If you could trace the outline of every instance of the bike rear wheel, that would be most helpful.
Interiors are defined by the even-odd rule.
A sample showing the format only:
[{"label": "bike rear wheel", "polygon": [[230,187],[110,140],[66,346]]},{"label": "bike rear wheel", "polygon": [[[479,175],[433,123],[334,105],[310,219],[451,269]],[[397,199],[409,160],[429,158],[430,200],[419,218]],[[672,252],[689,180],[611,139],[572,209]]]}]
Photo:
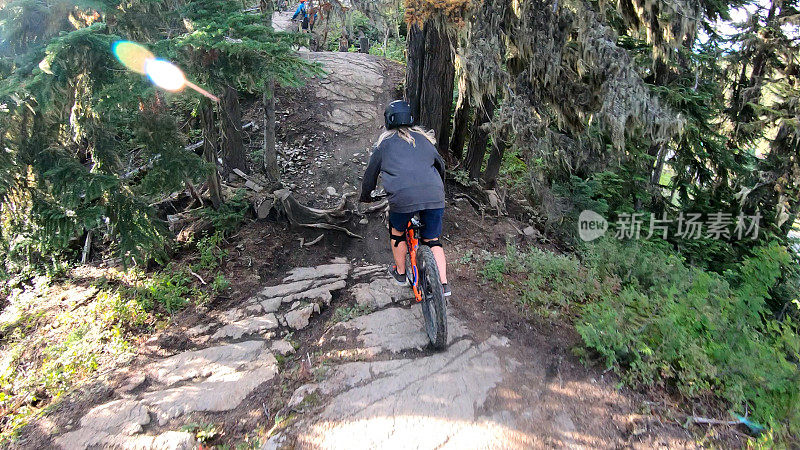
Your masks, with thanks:
[{"label": "bike rear wheel", "polygon": [[418,286],[424,297],[421,307],[425,321],[426,332],[433,347],[439,350],[444,349],[447,345],[447,333],[446,304],[437,264],[430,248],[421,244],[417,249]]}]

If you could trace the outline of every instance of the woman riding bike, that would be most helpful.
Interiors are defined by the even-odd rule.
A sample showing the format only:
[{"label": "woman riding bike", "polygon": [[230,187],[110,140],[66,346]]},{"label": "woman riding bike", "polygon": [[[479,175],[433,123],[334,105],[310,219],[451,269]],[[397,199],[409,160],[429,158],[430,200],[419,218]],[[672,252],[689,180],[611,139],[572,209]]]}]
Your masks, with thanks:
[{"label": "woman riding bike", "polygon": [[431,248],[438,267],[444,295],[449,296],[451,292],[447,282],[446,261],[442,246],[439,240],[445,204],[444,185],[445,165],[435,146],[436,141],[433,132],[414,126],[410,104],[400,100],[390,103],[385,110],[385,131],[378,140],[363,178],[360,202],[372,202],[371,193],[375,188],[380,174],[389,202],[390,245],[395,262],[388,271],[401,286],[407,282],[405,262],[406,246],[404,234],[410,219],[418,212],[423,226],[421,237],[424,243]]}]

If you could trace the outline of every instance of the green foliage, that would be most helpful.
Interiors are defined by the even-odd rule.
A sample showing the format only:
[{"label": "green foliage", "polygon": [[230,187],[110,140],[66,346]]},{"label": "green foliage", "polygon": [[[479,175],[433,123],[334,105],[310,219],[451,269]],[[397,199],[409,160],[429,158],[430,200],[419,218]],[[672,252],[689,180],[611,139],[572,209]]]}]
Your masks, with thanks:
[{"label": "green foliage", "polygon": [[212,423],[207,423],[203,424],[199,423],[191,423],[181,427],[181,431],[193,433],[198,441],[203,444],[209,443],[218,437],[222,435],[222,432],[216,424]]},{"label": "green foliage", "polygon": [[774,426],[782,433],[796,433],[800,426],[800,393],[797,388],[800,377],[796,364],[800,339],[796,325],[790,320],[779,322],[765,315],[764,300],[780,274],[781,266],[788,262],[786,250],[777,245],[757,248],[738,273],[729,273],[732,283],[717,274],[686,266],[682,259],[669,252],[650,244],[623,245],[606,240],[594,247],[587,257],[587,263],[594,267],[599,277],[617,277],[623,289],[616,295],[604,295],[600,301],[586,304],[576,325],[586,347],[597,353],[607,366],[619,372],[626,381],[635,384],[672,383],[686,397],[699,397],[713,393],[729,401],[731,409],[741,414],[748,410],[754,420]]},{"label": "green foliage", "polygon": [[331,319],[333,323],[343,322],[348,321],[360,316],[367,314],[372,311],[370,305],[354,305],[352,306],[345,306],[339,307],[335,310]]},{"label": "green foliage", "polygon": [[77,295],[65,295],[56,309],[49,306],[49,286],[45,283],[29,288],[25,296],[17,292],[8,297],[13,306],[0,321],[0,343],[4,357],[0,377],[0,407],[4,412],[4,420],[0,429],[0,445],[4,445],[15,436],[18,429],[28,423],[39,414],[44,406],[61,398],[83,380],[115,364],[128,362],[133,354],[133,348],[128,341],[126,334],[128,315],[120,313],[118,297],[99,294],[94,298]]},{"label": "green foliage", "polygon": [[484,280],[496,283],[499,283],[503,281],[503,275],[506,271],[506,262],[505,258],[495,257],[488,261],[482,269],[481,274]]},{"label": "green foliage", "polygon": [[795,320],[776,321],[764,302],[791,260],[785,248],[775,244],[756,248],[737,271],[729,271],[723,276],[691,266],[665,245],[647,242],[622,242],[610,239],[602,239],[586,247],[582,262],[573,256],[559,255],[533,248],[521,253],[514,247],[488,261],[482,271],[485,278],[517,292],[520,304],[545,317],[566,313],[575,317],[575,326],[583,341],[583,347],[576,350],[587,359],[597,359],[631,385],[660,385],[676,391],[687,398],[702,398],[713,394],[727,401],[732,412],[743,414],[748,410],[753,421],[770,425],[783,438],[800,431],[800,334]]},{"label": "green foliage", "polygon": [[222,274],[217,274],[211,284],[211,289],[213,293],[220,293],[229,289],[231,284],[229,280]]},{"label": "green foliage", "polygon": [[224,239],[221,232],[217,232],[212,235],[203,237],[198,243],[197,247],[199,252],[200,260],[197,267],[201,269],[216,269],[224,260],[228,255],[227,250],[222,249],[221,245]]},{"label": "green foliage", "polygon": [[176,270],[170,263],[165,269],[144,282],[141,286],[138,293],[141,297],[136,299],[144,305],[146,309],[151,310],[157,305],[163,306],[167,313],[172,314],[190,303],[191,299],[197,292],[192,286],[192,277],[184,270]]},{"label": "green foliage", "polygon": [[571,176],[566,182],[554,184],[551,190],[554,199],[551,203],[552,207],[547,216],[547,225],[549,230],[568,242],[576,241],[579,215],[583,210],[592,210],[605,217],[609,209],[608,201],[620,202],[620,198],[614,191],[620,189],[621,185],[613,183],[619,179],[610,173],[606,172],[600,172],[597,179],[583,180],[576,176]]},{"label": "green foliage", "polygon": [[222,237],[229,235],[236,231],[244,220],[244,218],[250,207],[243,190],[238,190],[234,197],[229,200],[217,209],[207,208],[200,210],[199,215],[204,218],[210,220],[213,228]]},{"label": "green foliage", "polygon": [[196,75],[200,81],[218,91],[229,85],[250,92],[261,92],[272,79],[285,86],[299,86],[305,76],[321,73],[319,66],[300,58],[292,47],[302,37],[274,32],[261,13],[242,13],[240,3],[220,0],[191,0],[186,2],[185,16],[191,25],[186,33],[175,38],[170,47],[177,59]]},{"label": "green foliage", "polygon": [[407,45],[404,38],[400,37],[399,39],[390,38],[387,42],[385,48],[381,40],[370,47],[369,52],[371,55],[382,56],[388,59],[402,64],[406,64],[405,55],[406,47]]},{"label": "green foliage", "polygon": [[[176,94],[159,92],[144,77],[125,70],[110,52],[112,43],[122,39],[139,40],[159,56],[173,60],[186,71],[188,78],[218,92],[229,86],[254,93],[262,91],[268,82],[297,86],[306,75],[322,73],[319,67],[299,57],[293,49],[296,36],[274,32],[261,14],[244,13],[240,3],[217,0],[182,1],[171,5],[149,2],[121,5],[114,2],[51,2],[46,5],[36,0],[19,0],[0,6],[0,147],[0,241],[4,242],[5,271],[18,272],[28,266],[53,267],[59,261],[75,259],[88,230],[94,231],[98,242],[110,242],[125,262],[163,259],[170,234],[149,205],[182,188],[187,181],[198,182],[211,170],[194,152],[186,151],[186,137],[198,134],[189,125],[200,96],[187,92]],[[241,205],[240,200],[214,218],[229,233]]]}]

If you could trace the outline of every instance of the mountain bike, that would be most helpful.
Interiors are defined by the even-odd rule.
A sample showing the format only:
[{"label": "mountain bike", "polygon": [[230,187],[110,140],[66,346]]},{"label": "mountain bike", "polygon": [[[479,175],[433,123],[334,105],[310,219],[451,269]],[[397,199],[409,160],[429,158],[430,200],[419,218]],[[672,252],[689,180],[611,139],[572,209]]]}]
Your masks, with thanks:
[{"label": "mountain bike", "polygon": [[431,248],[426,245],[417,237],[422,226],[418,219],[414,216],[409,223],[405,233],[407,247],[406,260],[406,275],[411,286],[417,303],[421,303],[426,332],[433,347],[438,350],[446,348],[447,344],[447,334],[446,303],[440,279],[439,270]]}]

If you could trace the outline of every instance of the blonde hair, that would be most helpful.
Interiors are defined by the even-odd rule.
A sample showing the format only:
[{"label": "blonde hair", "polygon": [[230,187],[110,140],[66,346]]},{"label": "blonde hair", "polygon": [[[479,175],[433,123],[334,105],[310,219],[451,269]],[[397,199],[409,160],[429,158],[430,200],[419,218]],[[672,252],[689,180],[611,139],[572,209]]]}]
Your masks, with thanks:
[{"label": "blonde hair", "polygon": [[379,138],[375,146],[380,145],[385,140],[396,135],[413,146],[416,147],[415,139],[411,133],[412,132],[418,133],[425,137],[431,144],[436,145],[436,140],[434,132],[431,130],[425,130],[424,128],[417,126],[410,127],[404,126],[393,129],[384,131]]}]

